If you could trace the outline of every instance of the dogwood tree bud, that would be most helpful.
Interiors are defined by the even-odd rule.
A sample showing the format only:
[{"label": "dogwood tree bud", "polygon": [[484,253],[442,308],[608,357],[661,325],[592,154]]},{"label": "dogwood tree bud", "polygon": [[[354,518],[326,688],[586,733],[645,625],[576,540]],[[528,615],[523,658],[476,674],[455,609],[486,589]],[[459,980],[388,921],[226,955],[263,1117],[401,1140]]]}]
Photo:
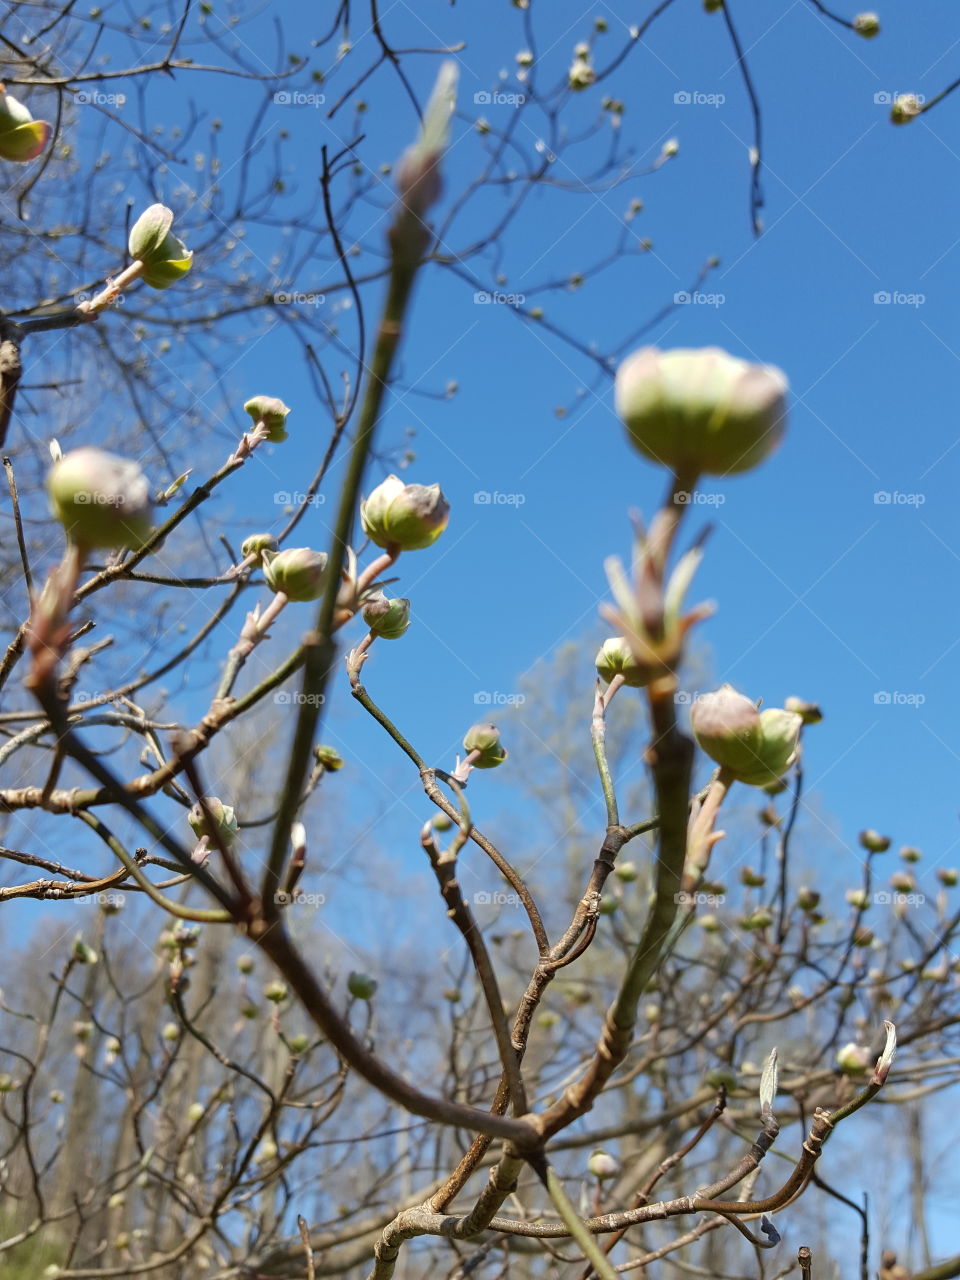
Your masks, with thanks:
[{"label": "dogwood tree bud", "polygon": [[131,256],[142,264],[141,276],[148,285],[157,289],[166,289],[190,271],[193,254],[172,231],[173,211],[161,204],[153,204],[139,217],[130,232],[128,248]]},{"label": "dogwood tree bud", "polygon": [[273,1003],[279,1005],[288,999],[288,990],[286,984],[280,981],[273,981],[265,986],[264,990],[264,994],[267,999]]},{"label": "dogwood tree bud", "polygon": [[866,891],[862,889],[853,889],[845,891],[845,899],[850,905],[859,910],[863,910],[869,907],[870,903],[870,898]]},{"label": "dogwood tree bud", "polygon": [[642,687],[650,682],[652,673],[649,667],[639,664],[626,640],[622,637],[617,636],[606,639],[595,657],[595,666],[600,677],[609,684],[616,675],[620,675],[625,685],[632,687]]},{"label": "dogwood tree bud", "polygon": [[939,868],[936,873],[938,880],[946,887],[955,887],[960,881],[960,871],[955,868]]},{"label": "dogwood tree bud", "polygon": [[229,846],[237,836],[239,828],[233,807],[222,803],[218,797],[206,797],[204,802],[209,816],[209,820],[199,801],[191,808],[187,816],[187,821],[198,839],[205,836],[214,843],[217,838],[223,843]]},{"label": "dogwood tree bud", "polygon": [[859,841],[862,847],[868,851],[874,853],[881,853],[888,850],[891,843],[891,839],[871,829],[860,831],[859,837]]},{"label": "dogwood tree bud", "polygon": [[443,495],[439,485],[405,484],[397,475],[390,475],[361,502],[360,513],[363,531],[375,544],[383,548],[409,551],[426,548],[436,541],[447,525],[449,517],[449,505]]},{"label": "dogwood tree bud", "polygon": [[314,756],[318,764],[326,771],[332,772],[340,770],[343,766],[344,762],[342,758],[334,748],[323,745],[318,745],[314,750]]},{"label": "dogwood tree bud", "polygon": [[879,19],[876,13],[866,12],[855,16],[852,24],[854,30],[864,38],[873,38],[879,34],[881,29]]},{"label": "dogwood tree bud", "polygon": [[263,551],[261,557],[264,577],[271,590],[285,595],[290,601],[307,602],[319,599],[324,589],[328,558],[326,554],[306,548],[290,548],[279,552]]},{"label": "dogwood tree bud", "polygon": [[245,560],[249,557],[256,557],[256,562],[261,563],[263,551],[275,551],[278,547],[278,541],[273,535],[265,533],[251,535],[241,543],[241,555]]},{"label": "dogwood tree bud", "polygon": [[267,432],[266,439],[272,443],[281,443],[289,437],[285,427],[285,421],[291,410],[280,399],[267,396],[256,396],[244,403],[244,409],[251,417],[256,425],[263,424]]},{"label": "dogwood tree bud", "polygon": [[619,367],[616,378],[616,407],[636,448],[647,457],[685,476],[707,473],[722,475],[750,470],[772,452],[782,436],[786,414],[787,379],[779,369],[742,360],[718,348],[661,350],[649,346],[632,353]]},{"label": "dogwood tree bud", "polygon": [[815,911],[822,897],[820,893],[806,886],[802,886],[798,891],[797,898],[797,902],[801,909],[806,912]]},{"label": "dogwood tree bud", "polygon": [[5,91],[4,85],[0,84],[0,159],[15,162],[26,162],[37,158],[43,151],[50,137],[51,125],[42,121],[35,121],[29,109]]},{"label": "dogwood tree bud", "polygon": [[568,85],[571,90],[577,92],[584,90],[594,84],[596,80],[596,71],[589,61],[588,55],[583,56],[576,56],[569,69],[568,76]]},{"label": "dogwood tree bud", "polygon": [[600,1181],[618,1176],[620,1169],[619,1162],[610,1154],[601,1150],[595,1150],[588,1159],[588,1168],[591,1174]]},{"label": "dogwood tree bud", "polygon": [[851,1041],[839,1050],[836,1058],[837,1066],[843,1074],[852,1075],[862,1074],[872,1065],[871,1056],[868,1049]]},{"label": "dogwood tree bud", "polygon": [[54,463],[47,477],[47,489],[52,513],[61,524],[70,540],[83,549],[128,547],[136,549],[149,537],[152,525],[149,483],[137,464],[98,448],[87,446],[69,452]]},{"label": "dogwood tree bud", "polygon": [[910,864],[918,863],[922,859],[922,854],[920,850],[911,846],[903,846],[899,851],[899,857],[904,861]]},{"label": "dogwood tree bud", "polygon": [[922,104],[916,95],[907,93],[897,96],[892,104],[890,118],[892,123],[899,125],[910,123],[922,113]]},{"label": "dogwood tree bud", "polygon": [[741,868],[740,877],[741,883],[748,887],[763,887],[766,882],[766,876],[755,871],[749,867]]},{"label": "dogwood tree bud", "polygon": [[805,701],[797,697],[792,696],[785,699],[784,709],[799,715],[805,725],[813,725],[821,722],[823,718],[822,711],[817,704]]},{"label": "dogwood tree bud", "polygon": [[237,969],[241,974],[248,975],[254,971],[254,961],[252,956],[248,955],[241,955],[237,960],[236,965]]},{"label": "dogwood tree bud", "polygon": [[780,778],[796,759],[802,720],[796,713],[773,708],[760,712],[752,702],[728,684],[716,692],[704,695],[694,703],[691,713],[691,725],[699,745],[714,761],[727,769],[738,781],[762,787]]},{"label": "dogwood tree bud", "polygon": [[634,882],[638,879],[639,873],[636,862],[629,861],[619,862],[615,865],[614,872],[617,877],[624,883],[630,883]]},{"label": "dogwood tree bud", "polygon": [[362,615],[372,634],[383,639],[396,639],[401,637],[410,626],[410,600],[406,598],[388,598],[384,593],[380,592],[369,600],[362,610]]},{"label": "dogwood tree bud", "polygon": [[350,995],[358,999],[369,1001],[373,998],[378,987],[377,981],[370,976],[359,972],[353,971],[348,975],[347,986]]},{"label": "dogwood tree bud", "polygon": [[477,752],[477,758],[471,761],[474,767],[483,769],[497,767],[507,758],[507,752],[501,744],[498,728],[490,723],[480,723],[471,727],[463,739],[463,748],[469,754]]}]

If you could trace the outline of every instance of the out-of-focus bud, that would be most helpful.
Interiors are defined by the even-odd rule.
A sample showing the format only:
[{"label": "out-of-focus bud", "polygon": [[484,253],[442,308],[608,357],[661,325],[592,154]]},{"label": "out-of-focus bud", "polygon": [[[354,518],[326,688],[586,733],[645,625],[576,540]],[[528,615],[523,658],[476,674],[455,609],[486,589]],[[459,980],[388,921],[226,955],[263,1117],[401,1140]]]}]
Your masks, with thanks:
[{"label": "out-of-focus bud", "polygon": [[252,956],[248,955],[241,955],[237,960],[236,965],[237,969],[241,974],[248,975],[254,971],[254,961]]},{"label": "out-of-focus bud", "polygon": [[617,636],[606,639],[595,657],[595,666],[600,676],[608,685],[615,675],[621,675],[624,684],[630,687],[642,687],[650,682],[652,675],[650,668],[637,662],[629,645],[623,637]]},{"label": "out-of-focus bud", "polygon": [[744,867],[740,873],[740,880],[742,884],[748,887],[763,887],[766,883],[766,876],[755,871],[749,867]]},{"label": "out-of-focus bud", "polygon": [[191,1124],[195,1124],[205,1115],[205,1109],[202,1103],[198,1102],[194,1102],[189,1107],[187,1113],[187,1117]]},{"label": "out-of-focus bud", "polygon": [[712,13],[720,11],[723,7],[724,0],[703,0],[703,4],[704,10],[708,13]]},{"label": "out-of-focus bud", "polygon": [[912,893],[916,888],[916,879],[910,872],[900,871],[892,874],[889,882],[892,888],[899,893]]},{"label": "out-of-focus bud", "polygon": [[865,948],[873,945],[875,935],[872,929],[862,925],[854,930],[852,941],[855,946]]},{"label": "out-of-focus bud", "polygon": [[911,846],[902,846],[899,852],[899,857],[909,864],[914,864],[919,862],[922,858],[922,854],[920,850]]},{"label": "out-of-focus bud", "polygon": [[845,899],[850,905],[859,910],[863,910],[868,908],[870,904],[870,898],[866,891],[862,889],[853,889],[845,891]]},{"label": "out-of-focus bud", "polygon": [[708,1071],[704,1077],[704,1083],[714,1089],[724,1088],[729,1092],[737,1087],[737,1077],[732,1071],[716,1068]]},{"label": "out-of-focus bud", "polygon": [[348,975],[347,986],[349,994],[355,998],[366,1001],[371,1001],[376,992],[378,984],[370,975],[354,971]]},{"label": "out-of-focus bud", "polygon": [[285,426],[285,421],[291,410],[279,398],[265,396],[256,396],[244,403],[244,409],[252,418],[256,426],[264,425],[267,441],[271,443],[280,443],[289,438]]},{"label": "out-of-focus bud", "polygon": [[462,999],[462,993],[460,989],[456,987],[448,987],[443,990],[442,995],[449,1003],[454,1004],[459,1003]]},{"label": "out-of-focus bud", "polygon": [[852,24],[854,30],[864,38],[873,38],[879,34],[881,29],[879,19],[876,13],[866,12],[855,16]]},{"label": "out-of-focus bud", "polygon": [[343,759],[334,748],[319,744],[314,750],[314,756],[317,762],[325,771],[332,772],[340,770],[344,764]]},{"label": "out-of-focus bud", "polygon": [[265,581],[272,591],[285,594],[289,600],[296,602],[308,602],[318,599],[324,590],[328,558],[326,553],[313,551],[309,548],[290,548],[278,552],[262,551],[261,560]]},{"label": "out-of-focus bud", "polygon": [[438,484],[427,486],[416,484],[405,484],[397,475],[390,475],[361,502],[360,512],[363,531],[377,546],[404,551],[423,549],[433,544],[445,529],[449,518],[449,506]]},{"label": "out-of-focus bud", "polygon": [[897,96],[892,104],[890,118],[892,123],[899,125],[910,123],[920,115],[923,109],[922,104],[917,96],[913,94],[903,94]]},{"label": "out-of-focus bud", "polygon": [[680,147],[679,141],[675,138],[671,138],[664,143],[662,149],[662,155],[667,158],[673,158],[679,153]]},{"label": "out-of-focus bud", "polygon": [[288,1042],[290,1050],[296,1054],[302,1054],[309,1046],[310,1040],[306,1034],[300,1033],[290,1037]]},{"label": "out-of-focus bud", "polygon": [[823,714],[819,706],[815,703],[806,701],[794,696],[785,699],[784,709],[799,715],[805,725],[812,725],[822,722]]},{"label": "out-of-focus bud", "polygon": [[589,49],[585,49],[583,53],[577,51],[574,60],[569,69],[568,76],[568,85],[571,90],[577,92],[584,90],[594,84],[596,80],[596,72],[589,60]]},{"label": "out-of-focus bud", "polygon": [[716,933],[720,931],[722,927],[721,922],[715,914],[708,913],[698,917],[698,923],[701,929],[708,933]]},{"label": "out-of-focus bud", "polygon": [[362,615],[372,634],[383,639],[396,639],[401,637],[410,626],[410,600],[406,598],[388,598],[384,593],[380,592],[368,600],[362,611]]},{"label": "out-of-focus bud", "polygon": [[601,1181],[618,1176],[620,1171],[619,1162],[610,1154],[601,1150],[595,1150],[588,1159],[588,1168],[591,1174]]},{"label": "out-of-focus bud", "polygon": [[73,957],[78,963],[88,965],[96,964],[98,959],[98,955],[96,951],[85,943],[79,933],[75,938],[73,943],[72,952]]},{"label": "out-of-focus bud", "polygon": [[0,84],[0,159],[13,162],[26,162],[37,158],[43,151],[50,137],[51,125],[42,121],[35,121],[29,109],[5,91],[4,85]]},{"label": "out-of-focus bud", "polygon": [[277,550],[278,544],[277,538],[266,532],[249,536],[241,543],[241,553],[243,558],[256,557],[256,563],[261,563],[263,552]]},{"label": "out-of-focus bud", "polygon": [[614,898],[603,898],[600,903],[598,909],[598,914],[609,916],[615,914],[619,908],[619,902]]},{"label": "out-of-focus bud", "polygon": [[638,879],[639,873],[636,862],[629,861],[619,862],[615,865],[614,872],[617,877],[624,883],[630,883],[634,882]]},{"label": "out-of-focus bud", "polygon": [[435,814],[430,823],[435,830],[442,833],[451,830],[453,826],[453,822],[445,813]]},{"label": "out-of-focus bud", "polygon": [[937,877],[945,887],[955,887],[960,881],[960,871],[955,868],[939,868],[936,873]]},{"label": "out-of-focus bud", "polygon": [[555,1012],[551,1010],[544,1010],[537,1015],[537,1022],[540,1027],[549,1030],[556,1026],[559,1022],[559,1015]]},{"label": "out-of-focus bud", "polygon": [[498,729],[494,725],[487,723],[478,723],[469,729],[463,740],[463,748],[469,755],[476,752],[478,756],[470,762],[474,767],[483,769],[496,767],[504,762],[508,753],[502,745]]},{"label": "out-of-focus bud", "polygon": [[275,980],[268,984],[264,988],[264,994],[266,999],[277,1005],[282,1003],[288,999],[288,990],[286,984],[280,981]]},{"label": "out-of-focus bud", "polygon": [[740,927],[749,931],[758,931],[769,927],[773,922],[773,917],[771,912],[765,908],[761,908],[740,920]]},{"label": "out-of-focus bud", "polygon": [[180,1028],[177,1023],[169,1022],[164,1025],[161,1033],[164,1040],[170,1043],[177,1041],[180,1037]]},{"label": "out-of-focus bud", "polygon": [[704,695],[694,703],[691,713],[691,725],[699,745],[714,761],[727,769],[738,781],[757,786],[764,786],[781,777],[796,760],[802,722],[800,716],[784,709],[770,708],[760,712],[752,702],[728,684],[716,692]]},{"label": "out-of-focus bud", "polygon": [[271,1140],[264,1140],[259,1143],[254,1156],[255,1161],[260,1164],[267,1164],[273,1161],[278,1155],[279,1149],[276,1143]]},{"label": "out-of-focus bud", "polygon": [[95,447],[83,447],[65,454],[52,467],[47,478],[47,488],[52,512],[72,542],[84,549],[103,548],[140,547],[149,536],[152,528],[150,485],[137,464]]},{"label": "out-of-focus bud", "polygon": [[661,350],[650,346],[634,352],[619,367],[616,378],[616,407],[636,448],[647,457],[688,478],[705,473],[722,475],[749,470],[770,454],[782,437],[786,414],[787,379],[779,369],[742,360],[718,348]]},{"label": "out-of-focus bud", "polygon": [[153,204],[141,215],[131,229],[128,248],[131,256],[143,264],[142,277],[149,286],[158,289],[165,289],[188,273],[191,267],[193,255],[172,231],[173,211],[161,204]]},{"label": "out-of-focus bud", "polygon": [[451,60],[442,64],[430,100],[424,113],[420,139],[406,151],[397,164],[395,174],[398,193],[405,209],[419,221],[439,197],[442,188],[440,162],[448,141],[449,123],[455,109],[458,72],[457,64]]},{"label": "out-of-focus bud", "polygon": [[874,853],[882,853],[889,849],[891,842],[890,838],[882,835],[876,831],[871,829],[867,829],[860,832],[859,837],[859,842],[862,847],[869,852]]},{"label": "out-of-focus bud", "polygon": [[866,1072],[871,1065],[871,1056],[868,1049],[853,1042],[849,1042],[838,1051],[836,1059],[837,1066],[843,1074],[856,1075]]},{"label": "out-of-focus bud", "polygon": [[194,804],[187,815],[187,821],[198,839],[205,836],[216,844],[217,840],[229,846],[237,836],[239,829],[233,806],[222,804],[218,797],[205,797],[205,803],[209,816],[209,821],[199,801]]}]

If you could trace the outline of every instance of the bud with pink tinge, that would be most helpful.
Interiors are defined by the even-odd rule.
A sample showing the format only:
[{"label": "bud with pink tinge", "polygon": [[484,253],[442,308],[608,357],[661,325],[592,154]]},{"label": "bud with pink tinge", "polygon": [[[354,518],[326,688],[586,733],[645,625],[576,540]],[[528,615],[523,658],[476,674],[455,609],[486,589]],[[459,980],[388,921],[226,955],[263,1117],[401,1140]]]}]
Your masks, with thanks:
[{"label": "bud with pink tinge", "polygon": [[368,600],[362,611],[363,618],[373,635],[383,639],[396,639],[401,637],[410,626],[410,600],[406,598],[388,598],[384,593],[380,592]]},{"label": "bud with pink tinge", "polygon": [[474,767],[482,769],[497,767],[506,759],[507,753],[501,743],[498,729],[493,724],[482,723],[472,726],[465,736],[463,742],[463,748],[469,754],[477,753],[476,758],[470,762]]},{"label": "bud with pink tinge", "polygon": [[686,478],[706,473],[722,475],[750,470],[771,453],[782,437],[786,415],[787,379],[779,369],[742,360],[718,348],[661,350],[650,346],[634,352],[620,365],[616,377],[616,408],[637,450]]},{"label": "bud with pink tinge", "polygon": [[51,127],[48,123],[35,120],[28,108],[6,92],[4,86],[0,83],[0,159],[15,162],[26,162],[37,158],[45,148],[51,133]]},{"label": "bud with pink tinge", "polygon": [[172,231],[173,213],[169,208],[159,203],[151,206],[138,218],[130,232],[128,248],[131,256],[142,264],[141,278],[151,287],[162,290],[167,288],[190,271],[193,255]]},{"label": "bud with pink tinge", "polygon": [[436,541],[447,526],[449,515],[449,506],[438,484],[431,485],[405,484],[397,475],[390,475],[361,502],[360,513],[363,531],[377,546],[392,550],[409,551],[426,548]]},{"label": "bud with pink tinge", "polygon": [[264,577],[271,590],[285,595],[290,600],[296,602],[306,602],[318,599],[324,590],[328,557],[325,553],[313,551],[309,548],[292,548],[277,552],[265,551],[261,554]]},{"label": "bud with pink tinge", "polygon": [[699,745],[715,762],[723,767],[737,780],[750,785],[765,786],[781,777],[797,758],[801,719],[796,713],[773,708],[760,712],[750,700],[727,684],[714,693],[704,695],[696,701],[691,712],[691,725]]}]

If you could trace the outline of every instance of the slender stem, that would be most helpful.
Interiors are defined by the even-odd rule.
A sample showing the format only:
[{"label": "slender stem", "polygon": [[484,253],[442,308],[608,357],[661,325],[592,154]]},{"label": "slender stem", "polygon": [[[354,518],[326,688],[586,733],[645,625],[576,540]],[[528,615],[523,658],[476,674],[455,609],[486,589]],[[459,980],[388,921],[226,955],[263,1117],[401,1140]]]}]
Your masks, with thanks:
[{"label": "slender stem", "polygon": [[593,1268],[600,1280],[617,1280],[617,1274],[597,1240],[577,1213],[554,1169],[544,1161],[542,1168],[536,1169],[553,1203],[568,1229],[570,1235],[578,1245]]},{"label": "slender stem", "polygon": [[598,678],[591,727],[593,749],[605,801],[608,826],[619,826],[619,814],[614,783],[607,760],[605,738],[606,727],[605,716],[606,707],[616,690],[618,681],[622,683],[622,676],[615,675],[605,695]]},{"label": "slender stem", "polygon": [[7,475],[8,487],[11,499],[16,533],[24,578],[29,596],[32,596],[33,589],[31,572],[24,537],[17,487],[13,467],[11,461],[8,457],[3,457],[3,465]]}]

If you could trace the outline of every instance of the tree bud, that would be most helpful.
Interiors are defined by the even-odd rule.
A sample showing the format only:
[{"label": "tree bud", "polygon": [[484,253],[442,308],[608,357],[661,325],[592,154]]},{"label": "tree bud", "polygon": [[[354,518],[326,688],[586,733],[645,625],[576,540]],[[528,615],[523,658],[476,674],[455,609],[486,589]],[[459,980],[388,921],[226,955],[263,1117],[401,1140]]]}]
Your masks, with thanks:
[{"label": "tree bud", "polygon": [[714,761],[727,769],[738,781],[761,787],[779,779],[796,760],[802,720],[795,712],[772,708],[759,712],[752,702],[728,684],[716,692],[704,695],[694,703],[691,713],[691,725],[699,745]]},{"label": "tree bud", "polygon": [[244,403],[244,409],[251,417],[256,425],[263,424],[267,432],[266,439],[271,443],[281,443],[289,437],[285,427],[285,422],[290,410],[280,399],[267,396],[256,396]]},{"label": "tree bud", "polygon": [[634,882],[638,879],[639,873],[636,863],[628,860],[629,861],[619,862],[615,865],[614,870],[615,875],[624,883],[630,883]]},{"label": "tree bud", "polygon": [[773,917],[770,911],[766,908],[762,908],[741,919],[740,924],[743,929],[750,931],[758,931],[769,927],[773,922]]},{"label": "tree bud", "polygon": [[354,971],[348,975],[347,986],[350,995],[357,999],[368,1001],[372,1000],[379,984],[370,975]]},{"label": "tree bud", "polygon": [[249,536],[241,543],[241,554],[243,558],[256,557],[256,564],[262,563],[262,555],[264,551],[275,551],[278,547],[278,541],[272,534],[262,533]]},{"label": "tree bud", "polygon": [[652,676],[651,667],[638,663],[628,643],[623,637],[617,636],[606,639],[595,657],[595,666],[600,676],[608,685],[615,675],[621,675],[624,684],[630,687],[642,687],[650,682]]},{"label": "tree bud", "polygon": [[306,548],[290,548],[279,552],[263,551],[261,557],[264,577],[271,590],[286,595],[289,600],[296,602],[307,602],[319,599],[324,589],[328,558],[326,554]]},{"label": "tree bud", "polygon": [[79,964],[92,965],[97,963],[98,957],[97,952],[83,941],[82,937],[78,934],[75,938],[73,943],[72,952],[74,958]]},{"label": "tree bud", "polygon": [[821,722],[823,718],[822,711],[817,704],[805,701],[797,697],[790,696],[784,701],[784,709],[799,715],[805,725],[813,725]]},{"label": "tree bud", "polygon": [[47,122],[35,121],[28,108],[6,92],[4,86],[0,83],[0,159],[15,162],[25,162],[35,159],[41,154],[49,139],[52,128]]},{"label": "tree bud", "polygon": [[47,478],[47,488],[52,513],[61,524],[70,540],[83,549],[128,547],[136,549],[148,539],[152,526],[150,490],[147,480],[136,463],[94,447],[82,447],[64,455],[52,466]]},{"label": "tree bud", "polygon": [[746,867],[740,871],[740,879],[742,884],[748,887],[763,887],[766,883],[766,876],[755,871],[752,868]]},{"label": "tree bud", "polygon": [[859,910],[864,910],[868,908],[870,904],[870,898],[866,891],[862,889],[853,889],[845,891],[845,899],[850,905]]},{"label": "tree bud", "polygon": [[742,360],[718,348],[661,350],[649,346],[632,353],[619,367],[616,378],[616,407],[636,448],[647,457],[686,477],[707,473],[722,475],[749,470],[769,455],[782,437],[786,413],[787,379],[779,369]]},{"label": "tree bud", "polygon": [[859,842],[864,849],[872,853],[882,853],[889,849],[891,842],[890,838],[882,835],[871,829],[860,831],[859,838]]},{"label": "tree bud", "polygon": [[945,887],[955,887],[960,879],[960,871],[955,868],[939,868],[936,873],[937,877]]},{"label": "tree bud", "polygon": [[568,85],[571,90],[576,92],[583,91],[595,83],[596,79],[596,71],[589,61],[587,56],[576,56],[569,69],[568,76]]},{"label": "tree bud", "polygon": [[288,990],[286,984],[280,981],[275,980],[264,987],[264,994],[266,999],[277,1005],[282,1003],[288,999]]},{"label": "tree bud", "polygon": [[314,755],[317,762],[324,770],[330,772],[337,771],[343,767],[344,762],[342,758],[336,750],[328,746],[320,745],[314,748]]},{"label": "tree bud", "polygon": [[861,1074],[868,1070],[872,1064],[870,1053],[868,1049],[851,1041],[839,1050],[836,1058],[837,1066],[843,1074],[854,1075]]},{"label": "tree bud", "polygon": [[409,551],[426,548],[436,541],[447,525],[449,517],[449,506],[438,485],[406,484],[395,475],[390,475],[361,502],[360,513],[363,531],[375,544],[383,548]]},{"label": "tree bud", "polygon": [[499,733],[495,725],[480,722],[469,729],[463,740],[463,748],[469,754],[478,753],[477,758],[471,762],[474,767],[482,769],[497,767],[506,759],[507,753],[501,743]]},{"label": "tree bud", "polygon": [[879,34],[881,29],[879,19],[876,13],[866,12],[855,16],[852,24],[854,30],[864,38],[873,38]]},{"label": "tree bud", "polygon": [[922,113],[922,105],[918,97],[913,94],[903,94],[897,96],[892,104],[890,118],[892,123],[899,125],[910,123]]},{"label": "tree bud", "polygon": [[380,591],[366,603],[362,611],[362,615],[372,634],[380,638],[389,640],[400,638],[410,626],[410,600],[406,598],[389,598]]},{"label": "tree bud", "polygon": [[918,863],[922,859],[922,854],[920,850],[911,846],[902,846],[898,854],[902,860],[910,864]]},{"label": "tree bud", "polygon": [[254,971],[254,961],[252,956],[248,955],[241,955],[237,960],[236,965],[237,969],[241,974],[248,975]]},{"label": "tree bud", "polygon": [[173,212],[163,204],[153,204],[139,217],[130,232],[128,247],[131,256],[142,264],[141,276],[149,286],[158,289],[165,289],[188,273],[191,268],[193,255],[172,231]]},{"label": "tree bud", "polygon": [[595,1150],[588,1159],[588,1168],[591,1174],[600,1181],[618,1176],[620,1169],[619,1162],[610,1154],[601,1150]]},{"label": "tree bud", "polygon": [[819,904],[821,897],[820,893],[803,885],[798,891],[797,898],[797,902],[801,909],[807,912],[815,910]]},{"label": "tree bud", "polygon": [[[221,843],[229,846],[237,836],[239,829],[233,806],[222,804],[218,797],[205,797],[205,804],[209,819],[199,801],[193,805],[187,816],[187,821],[198,839],[205,836],[216,845],[218,838]],[[190,945],[186,941],[181,945]]]}]

